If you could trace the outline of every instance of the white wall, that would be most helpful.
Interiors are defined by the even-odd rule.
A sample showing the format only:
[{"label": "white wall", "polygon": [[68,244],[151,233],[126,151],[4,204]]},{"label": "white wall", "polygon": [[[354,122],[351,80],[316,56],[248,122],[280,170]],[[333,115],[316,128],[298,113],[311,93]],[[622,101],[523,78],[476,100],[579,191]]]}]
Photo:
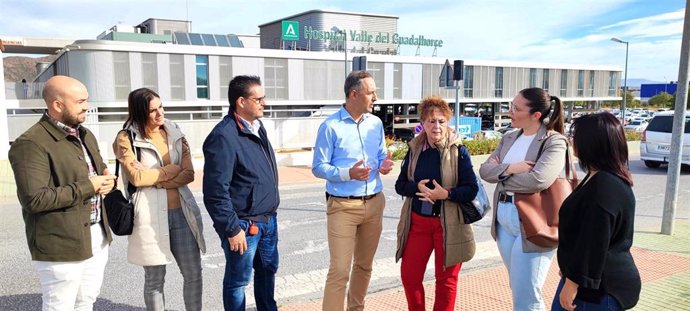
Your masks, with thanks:
[{"label": "white wall", "polygon": [[[9,142],[8,130],[9,128],[9,122],[1,122],[0,127],[0,160],[4,160],[8,159],[9,144],[4,142]],[[3,78],[0,82],[0,120],[7,120],[7,109],[5,109],[6,105],[5,83]],[[0,67],[0,77],[4,77],[4,65]],[[0,50],[0,62],[3,58],[3,54]]]}]

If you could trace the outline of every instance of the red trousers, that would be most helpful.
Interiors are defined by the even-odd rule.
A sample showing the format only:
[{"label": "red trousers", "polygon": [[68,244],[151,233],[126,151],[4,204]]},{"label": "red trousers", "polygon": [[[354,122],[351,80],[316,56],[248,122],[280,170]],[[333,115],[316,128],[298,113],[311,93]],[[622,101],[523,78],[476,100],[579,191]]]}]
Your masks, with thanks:
[{"label": "red trousers", "polygon": [[436,287],[433,311],[454,311],[457,289],[458,275],[461,268],[461,263],[444,269],[443,231],[440,217],[423,217],[411,211],[411,224],[402,258],[401,271],[402,281],[410,311],[425,311],[425,297],[423,281],[427,263],[433,250],[434,254]]}]

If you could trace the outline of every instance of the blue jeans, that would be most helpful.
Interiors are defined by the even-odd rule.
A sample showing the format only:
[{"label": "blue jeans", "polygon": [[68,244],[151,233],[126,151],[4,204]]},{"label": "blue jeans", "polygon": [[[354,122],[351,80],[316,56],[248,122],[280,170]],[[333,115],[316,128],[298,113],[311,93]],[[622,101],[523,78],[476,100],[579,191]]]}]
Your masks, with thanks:
[{"label": "blue jeans", "polygon": [[497,207],[497,222],[496,227],[498,248],[509,275],[509,281],[512,292],[513,311],[540,311],[545,309],[541,291],[544,284],[553,257],[556,251],[525,253],[522,247],[522,236],[519,218],[515,204],[500,202]]},{"label": "blue jeans", "polygon": [[[225,311],[236,311],[245,310],[246,300],[244,291],[250,280],[252,273],[254,269],[254,294],[258,311],[277,311],[277,305],[274,298],[275,276],[279,265],[277,221],[275,216],[266,223],[255,223],[259,230],[257,234],[252,236],[246,235],[247,243],[247,250],[241,255],[237,252],[230,251],[228,238],[221,235],[221,244],[227,261],[223,283],[223,298]],[[249,221],[240,219],[240,225],[245,232],[249,226]]]},{"label": "blue jeans", "polygon": [[[619,303],[615,298],[608,294],[607,294],[597,303],[586,302],[579,299],[575,299],[574,303],[576,306],[575,311],[621,311],[623,310]],[[561,279],[556,292],[552,305],[552,311],[565,311],[560,304],[559,297],[562,289],[564,285],[564,279]]]}]

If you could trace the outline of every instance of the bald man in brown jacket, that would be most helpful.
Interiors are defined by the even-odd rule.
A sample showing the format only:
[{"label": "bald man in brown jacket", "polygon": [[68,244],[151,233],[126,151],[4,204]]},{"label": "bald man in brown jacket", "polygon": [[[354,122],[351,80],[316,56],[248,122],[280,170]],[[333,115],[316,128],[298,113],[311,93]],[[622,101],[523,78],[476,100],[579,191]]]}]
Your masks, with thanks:
[{"label": "bald man in brown jacket", "polygon": [[84,85],[76,79],[64,76],[54,76],[45,83],[43,95],[48,110],[37,123],[15,140],[9,151],[9,158],[15,176],[18,197],[21,205],[26,228],[26,235],[34,267],[38,273],[42,290],[43,310],[91,310],[99,293],[108,256],[108,246],[112,239],[101,197],[112,190],[115,178],[108,170],[101,156],[96,139],[92,132],[80,125],[85,121],[85,114],[88,109],[88,93]]}]

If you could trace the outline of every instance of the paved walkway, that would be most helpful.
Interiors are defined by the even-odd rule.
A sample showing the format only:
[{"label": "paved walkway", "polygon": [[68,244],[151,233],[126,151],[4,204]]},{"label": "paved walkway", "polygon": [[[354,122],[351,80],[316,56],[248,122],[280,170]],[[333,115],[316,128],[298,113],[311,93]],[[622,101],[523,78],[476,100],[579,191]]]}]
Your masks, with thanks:
[{"label": "paved walkway", "polygon": [[[641,275],[643,284],[641,298],[634,310],[646,311],[671,310],[690,310],[690,220],[678,220],[674,236],[667,236],[656,233],[636,233],[634,246],[632,252]],[[511,310],[511,299],[507,273],[502,265],[460,275],[456,310]],[[377,293],[369,293],[366,302],[366,310],[381,310],[388,311],[407,310],[406,301],[402,287]],[[553,261],[542,293],[545,301],[550,308],[559,279],[557,263]],[[321,301],[314,301],[309,303],[281,306],[280,310],[311,311],[321,310]],[[433,309],[434,289],[433,281],[425,282],[425,291],[427,295],[427,310]]]},{"label": "paved walkway", "polygon": [[[640,302],[633,310],[649,311],[666,310],[690,310],[690,220],[677,220],[674,237],[646,232],[636,232],[634,246],[632,252],[641,274],[643,284]],[[506,269],[500,265],[460,274],[459,287],[456,310],[511,310],[511,300]],[[366,310],[387,311],[407,310],[405,297],[401,287],[370,294],[366,301]],[[310,167],[279,167],[280,185],[284,187],[296,184],[313,183],[325,183],[312,175]],[[545,302],[550,307],[559,278],[555,260],[550,269],[543,292]],[[14,185],[7,177],[12,178],[8,163],[0,160],[0,175],[4,176],[0,185],[7,199],[16,199]],[[298,311],[321,310],[321,300],[304,303],[280,306],[280,310],[286,311],[293,310]],[[194,192],[201,191],[203,162],[195,161],[196,174],[195,180],[190,186]],[[427,296],[427,309],[432,310],[434,294],[434,285],[432,281],[424,283]],[[486,156],[473,157],[473,163],[482,163]],[[396,170],[390,174],[399,174]]]}]

